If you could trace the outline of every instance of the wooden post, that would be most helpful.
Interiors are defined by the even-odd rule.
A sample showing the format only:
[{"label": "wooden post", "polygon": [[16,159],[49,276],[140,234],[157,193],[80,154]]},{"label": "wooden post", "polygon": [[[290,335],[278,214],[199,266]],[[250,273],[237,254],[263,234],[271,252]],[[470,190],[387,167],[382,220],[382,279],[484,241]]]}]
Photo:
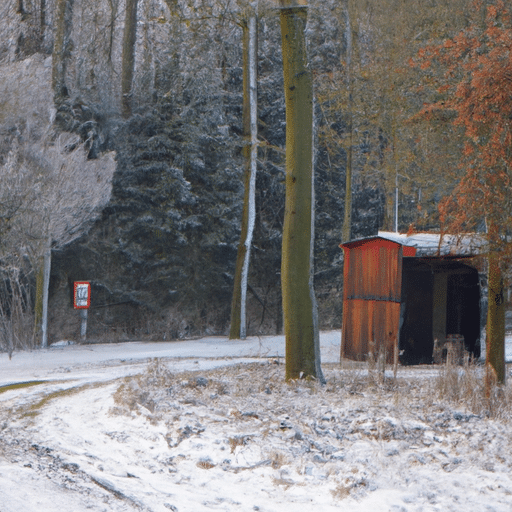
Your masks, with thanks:
[{"label": "wooden post", "polygon": [[[432,332],[434,343],[434,349],[437,349],[439,353],[444,347],[446,339],[447,309],[447,296],[448,274],[444,273],[435,273],[433,277],[433,313]],[[437,360],[439,354],[433,354],[435,362],[440,362]]]},{"label": "wooden post", "polygon": [[81,325],[81,339],[84,343],[86,340],[87,322],[88,314],[88,310],[86,309],[81,309],[80,311]]}]

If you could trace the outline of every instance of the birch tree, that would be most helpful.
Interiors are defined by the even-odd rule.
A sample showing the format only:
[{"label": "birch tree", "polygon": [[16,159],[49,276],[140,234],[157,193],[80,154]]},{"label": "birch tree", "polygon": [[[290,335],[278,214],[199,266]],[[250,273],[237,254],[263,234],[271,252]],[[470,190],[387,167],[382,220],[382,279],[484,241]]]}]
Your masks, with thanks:
[{"label": "birch tree", "polygon": [[245,186],[241,235],[238,247],[231,312],[230,339],[246,339],[246,311],[249,265],[252,241],[256,215],[256,204],[255,200],[256,190],[257,156],[258,143],[257,126],[257,2],[251,2],[248,20],[242,21],[243,33],[243,130],[245,142],[243,153],[246,159]]},{"label": "birch tree", "polygon": [[305,35],[308,9],[307,0],[281,0],[280,11],[284,83],[286,110],[286,190],[281,272],[284,324],[286,343],[286,380],[304,377],[313,377],[323,381],[320,362],[317,308],[313,285],[314,199],[313,152],[313,91],[312,72],[308,61],[306,39]]}]

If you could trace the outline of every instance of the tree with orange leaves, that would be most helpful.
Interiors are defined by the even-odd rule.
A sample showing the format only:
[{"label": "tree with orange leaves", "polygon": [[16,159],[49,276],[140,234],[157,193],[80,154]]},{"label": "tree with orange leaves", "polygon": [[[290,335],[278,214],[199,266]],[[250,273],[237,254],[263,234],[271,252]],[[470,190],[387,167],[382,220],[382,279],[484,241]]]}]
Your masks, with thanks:
[{"label": "tree with orange leaves", "polygon": [[464,136],[461,163],[463,174],[460,181],[451,194],[440,203],[439,210],[443,230],[452,232],[485,231],[489,249],[488,257],[489,297],[487,328],[487,361],[491,377],[502,384],[505,380],[503,276],[501,271],[511,259],[512,251],[510,236],[512,229],[512,13],[502,0],[485,8],[479,3],[474,4],[476,16],[472,24],[453,38],[440,45],[423,48],[415,63],[428,72],[442,73],[437,91],[438,101],[425,105],[420,114],[428,119],[446,119],[461,130]]}]

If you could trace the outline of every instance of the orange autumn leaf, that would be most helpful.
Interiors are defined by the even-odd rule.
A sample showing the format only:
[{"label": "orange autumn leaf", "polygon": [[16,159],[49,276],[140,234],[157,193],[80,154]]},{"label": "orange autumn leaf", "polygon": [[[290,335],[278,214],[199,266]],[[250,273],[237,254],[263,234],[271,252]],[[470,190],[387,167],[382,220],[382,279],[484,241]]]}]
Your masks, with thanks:
[{"label": "orange autumn leaf", "polygon": [[431,120],[435,111],[438,120],[444,112],[446,120],[462,129],[465,138],[461,160],[465,173],[450,197],[444,199],[439,206],[440,218],[446,229],[453,231],[475,228],[490,219],[501,232],[494,242],[503,239],[503,233],[512,233],[512,11],[500,1],[488,7],[483,27],[480,22],[470,25],[456,36],[443,42],[435,47],[429,46],[420,51],[414,61],[416,67],[423,70],[435,66],[442,74],[436,91],[443,99],[424,105],[418,115]]}]

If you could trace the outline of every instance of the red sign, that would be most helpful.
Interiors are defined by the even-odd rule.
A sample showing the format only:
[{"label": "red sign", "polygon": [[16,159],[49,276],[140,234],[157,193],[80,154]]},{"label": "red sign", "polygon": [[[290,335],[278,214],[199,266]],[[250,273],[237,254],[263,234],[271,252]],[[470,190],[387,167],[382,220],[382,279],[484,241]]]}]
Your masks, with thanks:
[{"label": "red sign", "polygon": [[91,289],[90,282],[74,282],[74,309],[88,309],[90,305]]}]

